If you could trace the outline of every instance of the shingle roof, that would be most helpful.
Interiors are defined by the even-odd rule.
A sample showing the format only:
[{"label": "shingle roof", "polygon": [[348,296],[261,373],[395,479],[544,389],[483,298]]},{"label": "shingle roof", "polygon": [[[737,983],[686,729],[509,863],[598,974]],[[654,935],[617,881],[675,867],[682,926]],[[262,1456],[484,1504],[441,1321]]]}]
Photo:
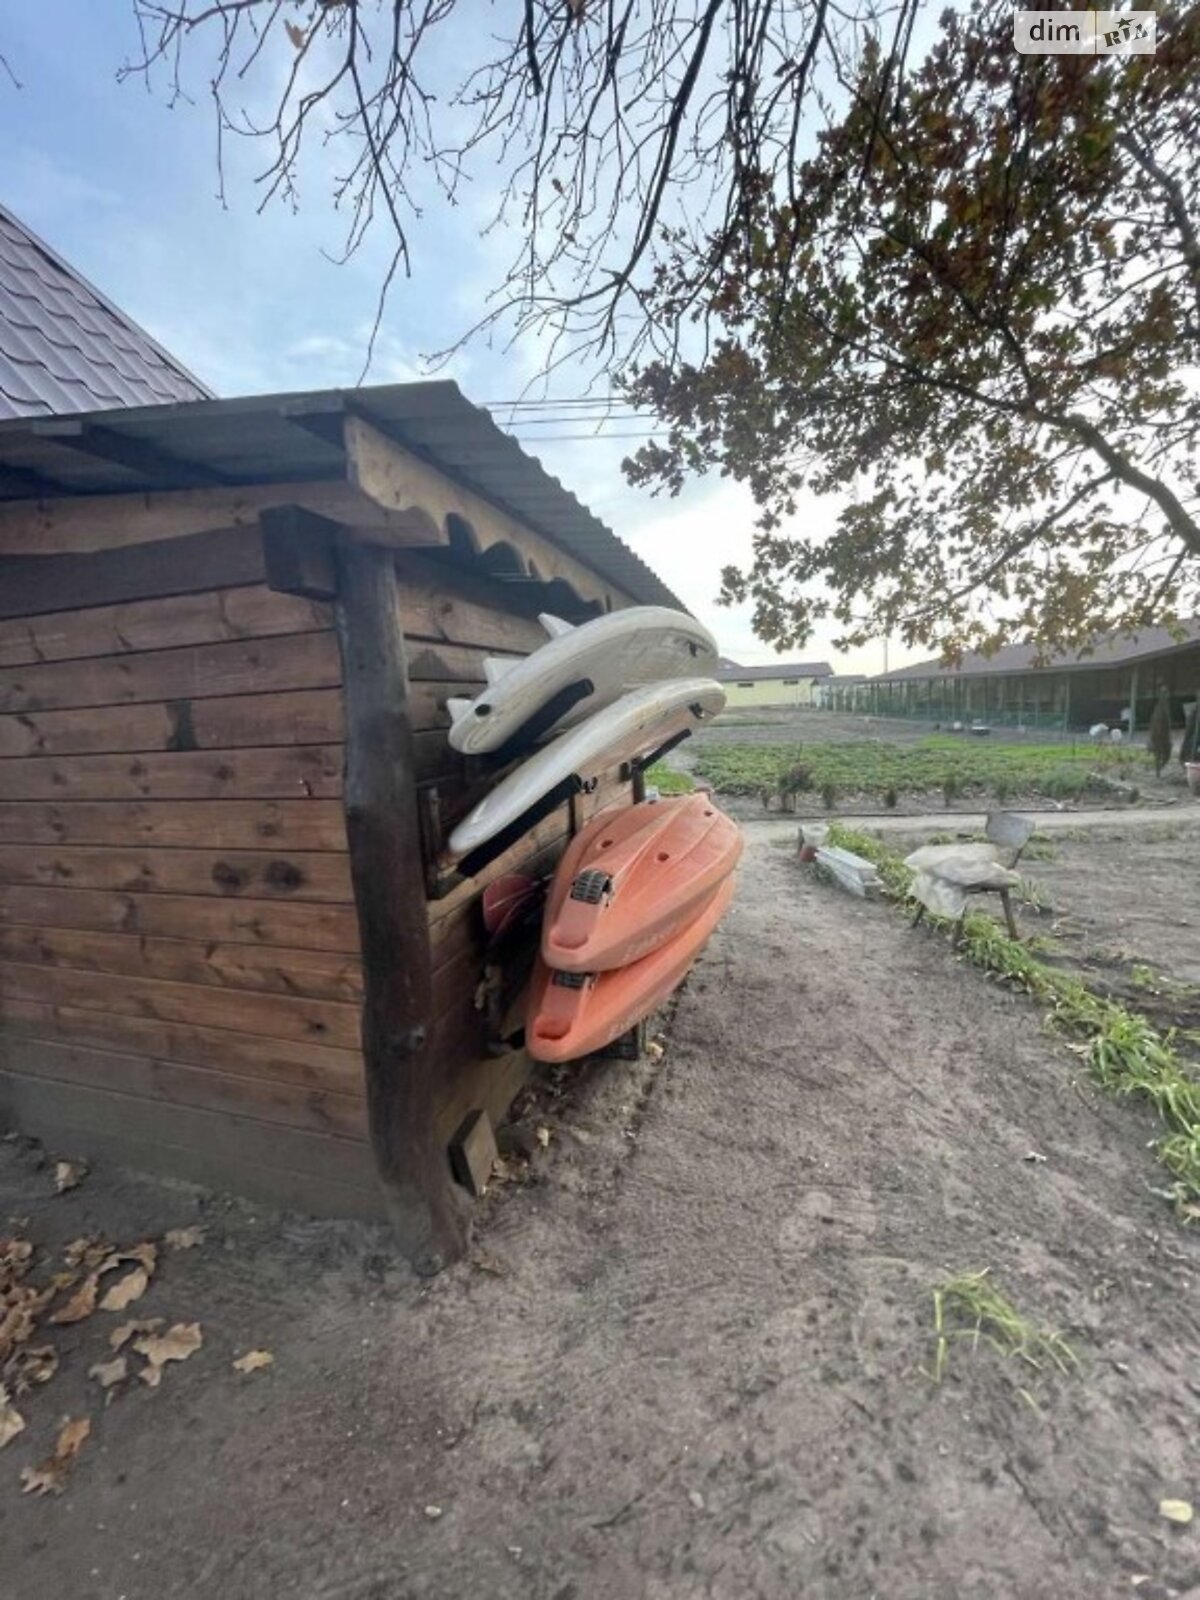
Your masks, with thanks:
[{"label": "shingle roof", "polygon": [[142,330],[25,227],[16,217],[0,206],[0,418],[52,415],[205,398],[212,393]]},{"label": "shingle roof", "polygon": [[767,666],[747,667],[732,663],[723,658],[719,664],[715,676],[721,682],[758,682],[807,677],[827,677],[832,675],[832,669],[829,663],[824,661],[808,662],[790,662]]},{"label": "shingle roof", "polygon": [[347,468],[342,429],[348,413],[362,417],[396,442],[570,552],[639,602],[684,609],[680,600],[629,547],[452,382],[442,381],[186,403],[88,414],[73,428],[71,419],[20,418],[0,421],[0,502],[136,492],[215,483],[229,485],[345,479]]},{"label": "shingle roof", "polygon": [[1055,656],[1046,661],[1039,661],[1039,647],[1034,644],[1020,644],[1003,647],[990,656],[974,653],[965,654],[959,665],[949,665],[937,660],[920,662],[877,676],[876,681],[996,675],[1035,671],[1050,672],[1077,671],[1118,666],[1184,649],[1200,640],[1200,618],[1180,626],[1181,637],[1168,627],[1145,627],[1132,634],[1112,633],[1098,637],[1088,650]]}]

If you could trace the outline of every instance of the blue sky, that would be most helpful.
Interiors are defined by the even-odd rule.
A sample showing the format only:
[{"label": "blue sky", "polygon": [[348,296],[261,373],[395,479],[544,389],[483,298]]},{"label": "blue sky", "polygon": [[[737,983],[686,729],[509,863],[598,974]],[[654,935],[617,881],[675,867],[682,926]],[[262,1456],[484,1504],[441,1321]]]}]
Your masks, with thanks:
[{"label": "blue sky", "polygon": [[[276,203],[259,215],[253,179],[263,154],[242,141],[226,147],[227,204],[218,200],[213,117],[196,72],[197,101],[167,107],[165,91],[149,95],[138,81],[116,82],[117,68],[138,50],[131,8],[124,0],[28,0],[5,7],[0,46],[21,88],[0,73],[0,199],[221,395],[337,387],[357,380],[388,248],[383,232],[346,265],[333,265],[322,252],[337,252],[342,231],[318,162],[303,171],[298,211]],[[724,652],[748,663],[778,659],[753,636],[746,614],[714,605],[721,566],[748,553],[755,511],[747,493],[729,482],[700,482],[672,501],[624,485],[618,466],[631,443],[600,439],[546,439],[576,428],[518,427],[521,442],[647,560],[717,634]],[[481,237],[485,195],[459,206],[431,205],[413,235],[415,274],[392,291],[369,382],[403,381],[427,375],[422,356],[450,343],[474,321],[512,238]],[[438,375],[453,377],[473,400],[493,403],[519,393],[537,368],[538,352],[530,345],[507,350],[474,341]],[[825,635],[802,654],[834,658],[837,670],[879,670],[883,652],[877,647],[835,660]],[[813,502],[804,514],[818,528],[831,525],[835,506]],[[591,373],[557,379],[556,394],[583,393]]]}]

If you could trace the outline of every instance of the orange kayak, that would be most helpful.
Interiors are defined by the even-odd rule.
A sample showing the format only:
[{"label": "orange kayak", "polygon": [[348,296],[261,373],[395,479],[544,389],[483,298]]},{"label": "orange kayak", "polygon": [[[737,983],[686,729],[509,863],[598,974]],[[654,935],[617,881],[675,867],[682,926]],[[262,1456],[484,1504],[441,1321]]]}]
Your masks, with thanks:
[{"label": "orange kayak", "polygon": [[739,829],[703,794],[632,805],[601,813],[576,836],[561,858],[548,894],[540,954],[548,967],[570,973],[605,972],[642,959],[684,929],[716,889],[733,872],[744,846]]},{"label": "orange kayak", "polygon": [[551,970],[540,957],[536,963],[531,982],[525,1049],[533,1059],[552,1063],[572,1061],[593,1053],[622,1035],[660,1006],[681,982],[732,900],[736,880],[731,873],[719,884],[689,924],[653,952],[628,966],[595,974],[578,974]]}]

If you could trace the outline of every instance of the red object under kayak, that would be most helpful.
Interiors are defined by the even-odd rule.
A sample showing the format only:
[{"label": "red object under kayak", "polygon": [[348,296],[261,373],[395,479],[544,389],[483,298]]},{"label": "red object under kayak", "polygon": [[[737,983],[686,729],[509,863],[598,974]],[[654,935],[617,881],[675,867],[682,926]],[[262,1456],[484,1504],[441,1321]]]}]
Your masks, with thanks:
[{"label": "red object under kayak", "polygon": [[576,1060],[603,1048],[653,1012],[679,985],[732,900],[736,879],[728,874],[684,928],[655,951],[628,966],[594,974],[577,974],[551,970],[540,957],[535,966],[531,984],[525,1048],[532,1058],[550,1063]]},{"label": "red object under kayak", "polygon": [[575,837],[560,860],[547,898],[540,955],[548,967],[570,973],[605,972],[638,961],[681,932],[734,869],[744,847],[739,829],[703,794],[636,804],[601,813]]}]

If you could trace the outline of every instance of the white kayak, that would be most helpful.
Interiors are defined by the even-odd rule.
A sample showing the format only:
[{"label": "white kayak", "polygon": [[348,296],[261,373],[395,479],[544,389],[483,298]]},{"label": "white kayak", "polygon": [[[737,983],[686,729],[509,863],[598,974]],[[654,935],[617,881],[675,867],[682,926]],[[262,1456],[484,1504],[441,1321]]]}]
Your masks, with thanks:
[{"label": "white kayak", "polygon": [[[725,704],[725,691],[712,679],[692,677],[651,684],[629,692],[576,728],[563,733],[504,778],[453,830],[447,848],[448,859],[459,861],[502,839],[507,844],[572,793],[577,793],[614,765],[646,756],[715,717]],[[479,870],[466,862],[465,870]]]},{"label": "white kayak", "polygon": [[452,698],[446,704],[452,720],[449,736],[451,747],[469,756],[504,750],[520,754],[545,735],[579,723],[635,687],[676,678],[701,676],[715,672],[718,656],[716,643],[709,631],[687,613],[658,606],[641,606],[618,611],[577,626],[545,613],[538,618],[550,636],[548,642],[523,659],[486,658],[483,664],[488,686],[474,699]]}]

